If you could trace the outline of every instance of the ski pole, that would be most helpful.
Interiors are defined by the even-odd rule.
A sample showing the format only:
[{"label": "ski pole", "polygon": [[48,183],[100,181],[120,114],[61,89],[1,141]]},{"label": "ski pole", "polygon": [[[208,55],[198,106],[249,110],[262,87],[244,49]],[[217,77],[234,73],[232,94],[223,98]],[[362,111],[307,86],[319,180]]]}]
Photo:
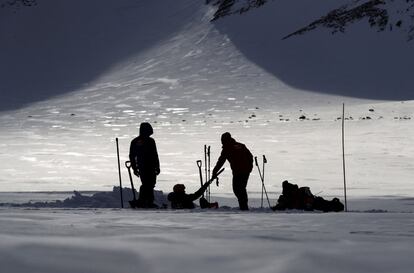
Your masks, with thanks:
[{"label": "ski pole", "polygon": [[[199,170],[200,182],[201,186],[203,186],[203,182],[202,169],[202,160],[197,160],[197,163],[196,161]],[[204,197],[204,192],[202,196]]]},{"label": "ski pole", "polygon": [[121,208],[124,208],[123,204],[123,200],[122,183],[121,173],[120,164],[120,160],[119,149],[119,145],[118,138],[116,138],[117,157],[118,165],[119,182],[120,186],[120,192],[121,204]]},{"label": "ski pole", "polygon": [[[267,192],[265,187],[264,180],[264,172],[262,177],[262,171],[261,173],[260,168],[257,161],[257,157],[255,157],[255,164],[257,167],[259,174],[262,184],[262,189],[263,187],[264,192],[266,195],[269,207],[269,208],[271,207],[270,202],[268,198]],[[266,162],[267,164],[267,162],[266,158],[264,156],[264,161],[266,160]],[[263,204],[263,199],[262,200],[261,199],[262,203]],[[263,206],[262,204],[262,209],[263,207]],[[263,163],[264,164],[265,162]]]},{"label": "ski pole", "polygon": [[[210,152],[211,146],[208,146],[207,151],[207,160],[208,168],[206,180],[210,180],[211,176],[210,178]],[[210,203],[211,195],[211,190],[209,185],[208,190],[208,200]]]},{"label": "ski pole", "polygon": [[270,202],[268,197],[267,190],[266,191],[264,180],[265,182],[265,165],[267,162],[267,160],[264,154],[263,157],[263,169],[262,180],[263,190],[264,190],[268,203],[270,209],[271,207]]},{"label": "ski pole", "polygon": [[[204,145],[204,162],[205,166],[204,164],[205,181],[208,181],[208,175],[207,164],[208,166],[207,161],[207,145]],[[206,191],[206,195],[208,202],[210,202],[209,197],[209,186]]]},{"label": "ski pole", "polygon": [[255,156],[255,164],[257,167],[259,173],[260,179],[262,183],[262,187],[261,202],[261,208],[263,208],[263,184],[262,175],[260,169],[258,165],[257,156]]},{"label": "ski pole", "polygon": [[131,171],[131,162],[126,160],[125,165],[128,170],[128,172],[130,180],[133,196],[133,200],[136,201],[135,189],[134,187]]},{"label": "ski pole", "polygon": [[264,179],[265,163],[265,158],[263,154],[263,158],[262,173],[261,178],[262,182],[261,197],[261,208],[263,208],[263,201],[264,197],[263,199],[264,189]]}]

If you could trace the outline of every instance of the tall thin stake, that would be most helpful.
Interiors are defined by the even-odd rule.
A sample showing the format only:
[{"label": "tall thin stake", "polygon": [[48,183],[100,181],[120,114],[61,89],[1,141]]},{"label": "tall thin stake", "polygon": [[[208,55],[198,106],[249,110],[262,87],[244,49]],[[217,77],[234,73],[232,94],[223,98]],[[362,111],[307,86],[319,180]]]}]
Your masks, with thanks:
[{"label": "tall thin stake", "polygon": [[118,170],[119,176],[120,190],[121,204],[121,208],[124,208],[123,203],[123,199],[122,182],[121,174],[120,163],[119,146],[119,142],[117,137],[116,140],[117,155],[118,165]]},{"label": "tall thin stake", "polygon": [[263,202],[264,186],[265,188],[264,183],[264,174],[265,162],[266,164],[265,160],[265,156],[263,154],[263,175],[261,175],[262,184],[261,199],[261,208],[263,208]]},{"label": "tall thin stake", "polygon": [[[205,169],[204,167],[205,171],[205,180],[206,182],[208,178],[207,175],[207,145],[204,145],[204,163]],[[208,188],[206,192],[207,199],[210,203],[210,199],[209,201],[208,197],[209,199],[208,195],[209,197]]]},{"label": "tall thin stake", "polygon": [[344,190],[345,208],[345,212],[347,212],[347,198],[346,181],[346,177],[345,158],[345,139],[344,135],[345,129],[344,131],[345,117],[345,104],[343,103],[342,122],[342,150],[343,168],[343,172],[344,186]]},{"label": "tall thin stake", "polygon": [[270,209],[271,207],[271,206],[268,196],[265,186],[265,165],[267,162],[267,160],[264,154],[263,156],[263,171],[262,175],[263,179],[262,178],[263,189],[265,193],[269,207]]},{"label": "tall thin stake", "polygon": [[[208,182],[211,178],[211,169],[210,171],[211,163],[211,153],[210,155],[211,146],[208,146],[207,151],[208,171],[207,180]],[[211,193],[210,184],[208,187],[208,195],[209,193],[208,199],[210,203],[211,197]]]}]

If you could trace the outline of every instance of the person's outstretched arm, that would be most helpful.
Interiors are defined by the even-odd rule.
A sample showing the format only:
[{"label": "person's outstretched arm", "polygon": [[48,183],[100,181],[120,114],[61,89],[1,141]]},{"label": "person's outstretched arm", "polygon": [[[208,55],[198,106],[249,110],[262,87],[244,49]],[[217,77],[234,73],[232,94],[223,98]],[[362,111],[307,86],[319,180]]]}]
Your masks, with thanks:
[{"label": "person's outstretched arm", "polygon": [[200,187],[200,189],[195,192],[196,193],[190,194],[188,196],[191,201],[194,201],[201,197],[210,184],[211,183],[205,183],[204,185]]},{"label": "person's outstretched arm", "polygon": [[214,177],[221,168],[224,164],[227,158],[226,154],[224,150],[225,149],[223,149],[219,158],[218,159],[218,160],[213,170],[212,174]]}]

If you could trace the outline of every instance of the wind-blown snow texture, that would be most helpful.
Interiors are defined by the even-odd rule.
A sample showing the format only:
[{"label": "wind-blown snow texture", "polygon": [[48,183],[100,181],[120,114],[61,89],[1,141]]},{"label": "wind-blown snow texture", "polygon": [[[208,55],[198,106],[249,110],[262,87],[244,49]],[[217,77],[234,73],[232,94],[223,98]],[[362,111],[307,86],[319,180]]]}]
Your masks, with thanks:
[{"label": "wind-blown snow texture", "polygon": [[397,213],[301,214],[288,214],[217,212],[153,212],[118,210],[40,210],[0,209],[0,264],[2,272],[15,273],[25,272],[44,273],[97,272],[101,273],[110,272],[124,273],[129,272],[289,272],[296,273],[308,271],[316,272],[407,273],[411,272],[414,265],[412,248],[414,224],[411,214]]}]

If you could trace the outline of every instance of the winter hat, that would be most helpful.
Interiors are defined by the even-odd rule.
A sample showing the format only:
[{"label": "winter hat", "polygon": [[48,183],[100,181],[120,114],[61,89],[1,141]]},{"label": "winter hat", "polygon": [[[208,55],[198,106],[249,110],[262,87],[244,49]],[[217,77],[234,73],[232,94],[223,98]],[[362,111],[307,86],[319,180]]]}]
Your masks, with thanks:
[{"label": "winter hat", "polygon": [[230,136],[232,135],[228,132],[226,132],[222,134],[221,139],[222,144],[224,145],[231,142],[234,139]]},{"label": "winter hat", "polygon": [[147,122],[144,122],[140,124],[140,136],[145,136],[143,137],[147,136],[147,137],[153,134],[153,129],[151,125]]},{"label": "winter hat", "polygon": [[175,186],[174,184],[173,191],[175,193],[181,193],[185,191],[185,185],[183,184],[176,184]]}]

